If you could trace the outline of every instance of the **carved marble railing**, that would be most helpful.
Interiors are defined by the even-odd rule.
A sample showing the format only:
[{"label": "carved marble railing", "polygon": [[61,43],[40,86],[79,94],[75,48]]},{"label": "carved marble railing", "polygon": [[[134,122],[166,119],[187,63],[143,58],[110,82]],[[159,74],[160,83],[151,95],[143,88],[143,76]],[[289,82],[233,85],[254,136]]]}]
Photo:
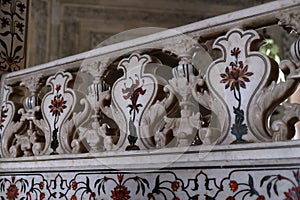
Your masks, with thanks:
[{"label": "carved marble railing", "polygon": [[[299,160],[295,154],[288,155],[287,151],[298,151],[298,141],[290,141],[295,133],[294,125],[299,119],[300,106],[286,101],[296,89],[299,82],[300,50],[299,39],[294,42],[291,48],[291,58],[287,58],[279,64],[258,50],[263,43],[263,39],[256,29],[271,25],[279,25],[295,34],[300,33],[299,20],[300,2],[296,1],[279,1],[190,24],[171,31],[167,31],[99,48],[89,52],[54,61],[46,64],[7,74],[2,77],[2,102],[0,131],[1,141],[1,158],[2,178],[0,184],[1,198],[16,199],[46,198],[53,199],[93,199],[100,198],[129,199],[129,195],[135,199],[156,199],[160,194],[162,199],[204,199],[233,199],[242,194],[240,200],[252,195],[254,199],[263,199],[292,194],[293,189],[279,195],[276,182],[292,179],[287,177],[293,175],[299,185]],[[264,172],[258,166],[270,168],[274,164],[281,166],[284,174],[277,176],[273,175],[274,168]],[[142,172],[138,175],[126,174],[125,171],[156,170],[163,167],[168,171],[150,172]],[[283,109],[283,116],[275,120],[271,117],[279,104]],[[111,189],[111,196],[106,194],[105,185],[109,180],[117,186]],[[286,74],[286,81],[277,83],[279,68]],[[254,166],[254,173],[244,174],[250,166]],[[295,168],[284,169],[293,159]],[[253,178],[261,177],[259,189]],[[125,182],[133,180],[136,185],[126,186]],[[200,181],[206,183],[198,194]],[[224,188],[229,184],[234,196]],[[215,170],[217,166],[225,166],[226,170]],[[244,189],[237,190],[240,185],[248,186]],[[268,162],[275,156],[278,161]],[[115,174],[114,169],[124,170]],[[275,154],[272,149],[277,149],[279,155]],[[77,175],[73,176],[71,171],[77,171]],[[19,170],[20,163],[24,168]],[[246,153],[244,157],[238,153]],[[181,192],[177,197],[177,189]],[[127,189],[132,189],[131,194]]]}]

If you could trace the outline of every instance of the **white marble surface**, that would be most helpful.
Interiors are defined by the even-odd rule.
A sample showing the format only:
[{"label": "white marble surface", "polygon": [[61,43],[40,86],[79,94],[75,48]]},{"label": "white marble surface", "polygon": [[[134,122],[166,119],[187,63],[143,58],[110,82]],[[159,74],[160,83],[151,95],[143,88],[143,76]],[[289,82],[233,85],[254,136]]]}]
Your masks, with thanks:
[{"label": "white marble surface", "polygon": [[196,167],[200,165],[203,167],[218,166],[243,166],[266,165],[266,166],[278,164],[285,165],[296,163],[300,164],[299,152],[300,148],[300,141],[290,141],[286,142],[264,143],[233,145],[203,146],[184,147],[168,148],[157,150],[123,151],[113,151],[97,153],[57,155],[15,158],[2,158],[0,161],[0,168],[2,172],[19,172],[40,170],[63,169],[65,170],[70,169],[78,170],[82,169],[86,170],[97,169],[117,169],[133,171],[147,169],[155,170],[164,167],[176,168],[185,166]]}]

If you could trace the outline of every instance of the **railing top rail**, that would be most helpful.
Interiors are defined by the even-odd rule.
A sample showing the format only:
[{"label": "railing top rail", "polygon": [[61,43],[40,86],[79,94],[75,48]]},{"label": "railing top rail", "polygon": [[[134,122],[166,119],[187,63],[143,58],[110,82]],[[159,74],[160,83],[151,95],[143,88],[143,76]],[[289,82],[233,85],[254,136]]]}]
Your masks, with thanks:
[{"label": "railing top rail", "polygon": [[5,79],[10,79],[9,83],[16,81],[22,76],[26,76],[30,73],[45,71],[45,74],[51,68],[58,66],[65,66],[68,70],[68,64],[79,62],[87,58],[98,56],[104,56],[111,53],[127,51],[128,53],[128,49],[133,50],[140,48],[146,47],[150,44],[157,45],[163,40],[175,37],[180,34],[187,34],[191,36],[197,35],[206,38],[216,37],[234,27],[246,27],[257,28],[277,23],[276,15],[277,15],[281,12],[300,7],[300,2],[297,0],[279,0],[276,1],[253,7],[225,14],[200,21],[173,29],[175,31],[164,31],[141,37],[134,39],[121,42],[98,48],[94,50],[81,53],[46,63],[22,70],[10,73],[4,75]]}]

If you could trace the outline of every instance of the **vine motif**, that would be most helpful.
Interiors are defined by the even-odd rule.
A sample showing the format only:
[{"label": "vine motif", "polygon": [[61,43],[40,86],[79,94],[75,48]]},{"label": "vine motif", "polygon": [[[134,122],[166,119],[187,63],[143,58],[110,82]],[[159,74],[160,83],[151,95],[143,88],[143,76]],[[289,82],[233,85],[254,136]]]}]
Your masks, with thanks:
[{"label": "vine motif", "polygon": [[[174,172],[166,171],[162,171],[154,174],[151,178],[123,173],[118,173],[113,176],[107,175],[97,178],[100,174],[90,173],[77,174],[72,178],[65,178],[58,173],[53,179],[47,179],[41,174],[34,174],[31,179],[29,175],[25,178],[12,176],[13,177],[4,177],[0,179],[0,199],[17,200],[17,199],[24,200],[38,199],[42,200],[47,199],[68,199],[73,200],[86,199],[93,200],[105,196],[113,200],[125,200],[141,198],[151,200],[160,199],[169,200],[181,200],[179,199],[194,200],[202,199],[209,200],[223,199],[230,200],[240,200],[253,199],[258,200],[275,199],[284,195],[286,200],[298,200],[300,197],[300,170],[292,171],[294,179],[280,174],[274,175],[266,174],[259,180],[257,176],[253,176],[253,174],[248,174],[248,181],[239,181],[236,179],[230,179],[226,178],[222,179],[219,186],[219,179],[210,177],[205,172],[201,171],[191,178],[183,179],[179,178]],[[204,185],[204,191],[203,196],[198,191],[202,189]],[[279,184],[280,182],[284,183],[284,190]],[[228,184],[223,185],[225,180],[228,180]],[[153,181],[153,185],[151,187],[149,183]],[[262,190],[265,185],[266,190]],[[167,177],[163,176],[167,173]],[[169,175],[173,175],[172,179]],[[208,196],[212,194],[215,196]]]},{"label": "vine motif", "polygon": [[270,175],[264,176],[261,180],[260,184],[261,188],[266,182],[267,194],[270,199],[272,195],[271,191],[272,189],[272,187],[274,192],[278,197],[278,194],[279,196],[277,183],[281,181],[284,181],[289,183],[293,186],[287,190],[289,191],[284,192],[284,194],[288,200],[296,200],[300,199],[300,172],[298,169],[297,171],[293,171],[293,175],[295,180],[292,180],[289,178],[279,174],[277,175]]},{"label": "vine motif", "polygon": [[[2,6],[10,7],[5,10],[1,9],[3,16],[0,20],[1,26],[1,30],[4,30],[0,34],[1,38],[0,39],[0,44],[3,49],[0,53],[0,70],[4,70],[9,72],[21,69],[24,66],[21,66],[21,62],[24,60],[25,56],[24,52],[20,54],[20,51],[24,48],[21,44],[17,45],[16,43],[24,43],[24,37],[25,27],[24,23],[25,19],[24,17],[26,9],[26,5],[19,0],[2,0]],[[4,42],[6,41],[10,41],[9,45]]]},{"label": "vine motif", "polygon": [[122,88],[123,97],[125,100],[130,99],[131,102],[132,103],[126,106],[131,109],[129,111],[130,116],[132,116],[129,121],[129,127],[130,133],[128,136],[128,140],[130,145],[125,149],[128,150],[139,150],[139,147],[135,145],[137,138],[136,128],[134,124],[135,118],[137,116],[135,115],[139,113],[139,108],[144,106],[142,104],[138,103],[138,100],[140,95],[144,95],[146,93],[146,89],[143,89],[143,83],[141,86],[137,74],[136,76],[137,78],[134,83],[134,81],[131,77],[129,78],[132,82],[131,86],[130,87],[126,87],[126,86],[124,83],[125,88]]},{"label": "vine motif", "polygon": [[248,77],[252,76],[253,74],[252,72],[248,72],[248,65],[244,65],[244,62],[238,60],[239,55],[241,52],[239,48],[233,48],[231,51],[231,56],[235,57],[235,61],[230,63],[231,69],[227,66],[225,70],[225,73],[221,73],[220,75],[222,79],[220,83],[226,84],[224,89],[228,89],[230,86],[230,91],[233,91],[234,95],[234,97],[237,101],[238,103],[237,107],[233,106],[233,108],[235,116],[235,122],[232,126],[231,128],[231,132],[234,136],[235,134],[236,140],[232,143],[242,143],[247,142],[241,138],[243,135],[247,134],[248,130],[248,126],[244,123],[244,110],[241,109],[242,96],[241,95],[241,88],[247,89],[246,88],[246,82],[250,82],[250,79]]},{"label": "vine motif", "polygon": [[57,154],[56,151],[57,147],[58,149],[59,144],[57,136],[59,128],[57,125],[58,122],[60,117],[60,114],[64,112],[62,111],[68,107],[65,105],[67,102],[64,98],[59,92],[61,90],[61,86],[62,85],[58,84],[55,89],[56,91],[56,95],[55,95],[53,100],[51,100],[51,105],[49,105],[50,113],[52,113],[52,116],[54,116],[54,128],[52,137],[51,148],[53,149],[53,153],[51,154]]},{"label": "vine motif", "polygon": [[[22,178],[18,179],[17,180],[15,176],[11,177],[11,180],[4,178],[0,179],[0,191],[3,195],[4,192],[7,200],[17,200],[20,194],[21,193],[25,192],[27,187],[28,187],[29,183],[27,180]],[[9,185],[5,191],[5,184],[8,183]],[[2,195],[0,196],[2,200],[3,200],[6,198]],[[20,199],[22,200],[26,199],[24,197]],[[19,189],[20,188],[22,189]]]},{"label": "vine motif", "polygon": [[[91,187],[90,186],[90,180],[88,176],[86,176],[86,180],[85,182],[83,181],[78,182],[74,180],[71,183],[69,187],[69,189],[72,189],[74,191],[71,197],[71,200],[83,199],[83,195],[86,193],[87,194],[89,194],[89,200],[95,200],[96,196],[96,193],[92,191]],[[79,196],[78,194],[80,190],[82,192],[80,196],[80,198],[76,198]],[[65,198],[66,196],[69,191],[69,190],[64,194]]]},{"label": "vine motif", "polygon": [[137,189],[135,193],[136,194],[138,194],[141,190],[143,197],[145,194],[146,187],[149,188],[149,183],[146,178],[142,178],[138,176],[131,177],[124,179],[124,174],[117,174],[117,180],[113,179],[115,178],[106,177],[99,179],[95,182],[94,187],[97,188],[98,194],[99,195],[101,194],[101,190],[105,195],[106,193],[105,188],[105,184],[109,181],[111,181],[117,185],[114,188],[111,192],[111,198],[114,200],[129,200],[130,198],[130,192],[126,186],[124,185],[129,181],[133,181],[137,183]]},{"label": "vine motif", "polygon": [[[264,195],[259,194],[259,193],[256,189],[255,190],[253,177],[249,174],[248,175],[248,183],[238,183],[238,182],[234,180],[230,180],[229,184],[230,190],[235,194],[227,197],[226,200],[234,200],[239,199],[243,200],[248,196],[257,196],[256,200],[265,200],[265,199]],[[239,196],[239,198],[236,197]],[[242,190],[241,188],[242,186]],[[244,196],[241,196],[242,195]]]}]

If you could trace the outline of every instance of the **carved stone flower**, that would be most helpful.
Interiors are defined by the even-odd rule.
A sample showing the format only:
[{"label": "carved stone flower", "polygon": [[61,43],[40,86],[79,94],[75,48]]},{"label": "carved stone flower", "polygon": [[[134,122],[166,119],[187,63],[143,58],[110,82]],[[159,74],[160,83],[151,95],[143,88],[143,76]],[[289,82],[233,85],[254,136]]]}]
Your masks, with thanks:
[{"label": "carved stone flower", "polygon": [[67,106],[65,105],[67,101],[65,101],[61,94],[54,96],[54,98],[55,99],[51,100],[51,105],[49,106],[50,110],[50,111],[52,114],[52,116],[60,116],[61,113],[63,113],[63,111]]},{"label": "carved stone flower", "polygon": [[126,187],[122,185],[117,185],[112,192],[112,194],[111,198],[114,200],[129,200],[130,198],[129,193],[131,192],[129,191],[128,191],[127,187]]},{"label": "carved stone flower", "polygon": [[19,190],[15,184],[11,184],[8,188],[6,194],[7,199],[9,200],[13,200],[17,199],[19,194]]}]

